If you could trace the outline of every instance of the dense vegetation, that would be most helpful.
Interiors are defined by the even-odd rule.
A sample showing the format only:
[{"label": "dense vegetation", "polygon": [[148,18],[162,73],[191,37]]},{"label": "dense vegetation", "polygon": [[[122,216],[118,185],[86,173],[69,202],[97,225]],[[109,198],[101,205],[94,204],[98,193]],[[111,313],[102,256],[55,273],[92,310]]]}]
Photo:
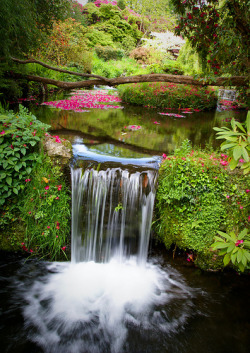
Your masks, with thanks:
[{"label": "dense vegetation", "polygon": [[57,259],[65,253],[67,240],[70,228],[70,200],[69,193],[64,180],[62,172],[59,166],[54,166],[49,158],[42,152],[40,143],[44,137],[49,126],[40,122],[21,105],[18,113],[1,109],[0,124],[0,156],[2,162],[0,168],[0,201],[1,205],[0,224],[0,238],[1,248],[9,250],[11,245],[14,250],[22,249],[31,254]]},{"label": "dense vegetation", "polygon": [[[234,172],[229,172],[229,157],[224,153],[219,154],[208,150],[193,151],[188,141],[184,141],[181,148],[175,151],[174,156],[165,156],[160,169],[159,184],[157,195],[156,231],[159,238],[169,250],[173,244],[187,252],[189,260],[193,261],[202,268],[223,268],[222,258],[211,248],[215,238],[221,232],[234,232],[235,243],[228,252],[236,248],[244,242],[236,243],[242,238],[237,236],[242,230],[248,228],[249,220],[249,175],[245,176],[238,170]],[[233,262],[235,268],[244,271],[245,268],[249,268],[250,258],[248,237],[244,245],[247,249],[249,258],[242,269],[240,258]],[[224,238],[222,247],[218,246],[217,249],[226,249],[226,242]],[[245,162],[241,158],[239,164]],[[225,256],[226,252],[218,254]]]}]

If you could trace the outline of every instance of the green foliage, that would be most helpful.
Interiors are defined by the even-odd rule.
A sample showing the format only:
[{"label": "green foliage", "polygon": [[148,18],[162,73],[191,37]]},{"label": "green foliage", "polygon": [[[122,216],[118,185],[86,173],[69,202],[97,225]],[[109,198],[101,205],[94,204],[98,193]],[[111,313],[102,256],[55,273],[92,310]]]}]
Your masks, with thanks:
[{"label": "green foliage", "polygon": [[22,245],[22,249],[37,256],[49,258],[54,260],[60,258],[61,254],[65,254],[67,238],[70,233],[70,196],[66,185],[63,179],[63,175],[59,166],[53,166],[49,158],[42,156],[42,162],[32,172],[30,182],[26,183],[25,189],[23,191],[23,200],[19,202],[20,215],[25,225],[26,229],[25,238]]},{"label": "green foliage", "polygon": [[51,32],[47,38],[45,45],[41,45],[40,49],[36,51],[33,55],[38,59],[44,61],[48,61],[59,66],[68,64],[72,63],[76,63],[84,67],[86,71],[91,71],[91,65],[92,55],[91,51],[87,47],[87,39],[83,36],[87,33],[87,29],[73,19],[69,18],[64,21],[58,21],[53,23],[53,28]]},{"label": "green foliage", "polygon": [[248,52],[249,40],[248,36],[249,26],[249,1],[243,0],[225,0],[221,1],[215,0],[210,0],[202,3],[199,7],[196,1],[171,0],[176,12],[179,16],[178,25],[175,29],[177,34],[188,38],[192,47],[198,52],[204,63],[208,63],[207,68],[208,74],[216,75],[220,74],[243,75],[248,75]]},{"label": "green foliage", "polygon": [[125,54],[124,51],[125,50],[113,48],[111,47],[106,47],[98,46],[94,48],[99,58],[106,60],[104,61],[113,60],[119,60],[123,58]]},{"label": "green foliage", "polygon": [[109,60],[108,62],[101,59],[95,57],[93,61],[93,73],[97,75],[103,76],[107,78],[113,78],[118,77],[122,75],[126,75],[124,76],[136,74],[139,70],[140,68],[138,64],[137,64],[135,60],[126,58],[124,57],[120,60],[119,61],[115,60]]},{"label": "green foliage", "polygon": [[187,40],[185,44],[181,47],[178,58],[177,59],[175,63],[181,67],[181,69],[185,75],[191,75],[202,74],[202,69],[206,67],[202,62],[199,56],[188,40]]},{"label": "green foliage", "polygon": [[66,18],[71,12],[70,6],[72,1],[64,0],[56,0],[52,1],[42,0],[38,1],[26,0],[19,1],[9,0],[1,0],[0,5],[0,36],[1,40],[0,53],[0,57],[8,57],[11,55],[23,55],[24,52],[29,52],[29,50],[35,48],[39,45],[38,40],[42,35],[41,29],[47,33],[51,28],[52,21]]},{"label": "green foliage", "polygon": [[245,123],[245,127],[234,119],[231,120],[231,124],[232,130],[227,127],[220,128],[216,127],[213,129],[216,130],[218,135],[217,139],[222,139],[226,140],[221,145],[221,150],[227,152],[230,158],[230,162],[229,165],[232,170],[236,168],[239,163],[240,159],[244,159],[245,163],[241,164],[241,169],[243,169],[243,173],[246,174],[250,173],[250,157],[249,159],[250,151],[250,112],[248,112],[247,118]]},{"label": "green foliage", "polygon": [[122,10],[124,10],[126,7],[124,0],[118,0],[117,2],[117,6]]},{"label": "green foliage", "polygon": [[208,109],[213,109],[217,103],[217,97],[214,90],[207,88],[203,88],[186,85],[181,85],[170,83],[143,83],[141,84],[132,84],[124,86],[119,86],[119,92],[123,101],[127,103],[146,106],[162,108],[191,108],[203,110]]},{"label": "green foliage", "polygon": [[250,235],[245,227],[237,236],[234,231],[229,232],[229,234],[222,232],[218,231],[219,236],[215,236],[216,242],[211,245],[214,250],[220,250],[218,255],[224,256],[223,261],[225,267],[231,262],[236,268],[242,272],[244,272],[246,268],[249,268],[250,260]]},{"label": "green foliage", "polygon": [[86,37],[89,41],[88,45],[89,47],[102,46],[107,47],[105,46],[114,47],[113,39],[111,34],[110,33],[106,33],[97,29],[93,27],[89,27],[88,30],[88,31],[85,35],[85,39]]},{"label": "green foliage", "polygon": [[178,62],[171,60],[166,60],[162,65],[162,67],[165,73],[170,74],[183,75],[184,73],[184,71],[182,67]]},{"label": "green foliage", "polygon": [[1,107],[0,118],[0,157],[1,161],[0,172],[0,205],[4,204],[7,198],[12,197],[19,194],[24,187],[25,181],[29,178],[33,168],[39,158],[38,148],[40,140],[44,135],[49,126],[38,121],[35,116],[28,112],[24,107],[20,106],[19,113],[15,113],[12,111],[6,112]]},{"label": "green foliage", "polygon": [[159,181],[157,193],[156,214],[155,229],[157,233],[157,237],[162,240],[168,249],[173,243],[180,248],[186,250],[193,250],[198,255],[197,262],[199,265],[204,267],[204,263],[208,261],[210,267],[217,266],[216,261],[210,259],[215,255],[210,248],[213,241],[218,232],[236,227],[243,228],[248,226],[249,196],[249,191],[247,188],[249,184],[249,179],[241,174],[229,174],[224,164],[223,155],[221,156],[214,152],[204,151],[190,151],[190,146],[185,140],[180,148],[177,149],[174,156],[165,156],[159,172]]}]

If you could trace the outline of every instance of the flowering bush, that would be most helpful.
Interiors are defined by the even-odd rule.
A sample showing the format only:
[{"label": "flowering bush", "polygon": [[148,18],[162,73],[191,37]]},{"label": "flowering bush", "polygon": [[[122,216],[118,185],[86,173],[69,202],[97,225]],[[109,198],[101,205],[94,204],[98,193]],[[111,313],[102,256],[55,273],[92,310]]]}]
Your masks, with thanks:
[{"label": "flowering bush", "polygon": [[70,198],[68,189],[63,179],[63,176],[59,166],[53,166],[49,158],[44,156],[42,158],[42,164],[38,165],[27,182],[24,191],[25,195],[19,206],[21,214],[20,215],[25,225],[26,231],[24,240],[21,244],[21,248],[25,251],[34,255],[51,259],[56,259],[60,258],[62,254],[66,255],[65,252],[68,248],[67,243],[67,239],[70,234]]},{"label": "flowering bush", "polygon": [[202,110],[215,108],[217,101],[217,97],[215,93],[212,89],[198,87],[187,85],[180,85],[172,83],[136,83],[124,86],[119,86],[119,92],[123,101],[127,103],[151,107],[164,108],[183,108],[188,107]]},{"label": "flowering bush", "polygon": [[12,111],[6,112],[1,107],[0,116],[0,157],[1,161],[0,170],[0,205],[4,204],[7,198],[17,195],[24,187],[39,157],[38,149],[39,143],[49,126],[38,121],[35,116],[28,112],[25,108],[20,105],[19,113],[15,113]]}]

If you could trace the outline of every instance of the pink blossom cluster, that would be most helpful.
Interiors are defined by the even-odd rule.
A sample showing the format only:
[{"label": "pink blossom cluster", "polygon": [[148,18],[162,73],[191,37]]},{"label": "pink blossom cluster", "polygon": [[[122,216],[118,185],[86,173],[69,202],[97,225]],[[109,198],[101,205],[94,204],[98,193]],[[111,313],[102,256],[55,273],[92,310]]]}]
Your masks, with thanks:
[{"label": "pink blossom cluster", "polygon": [[240,245],[241,243],[242,245],[244,241],[242,240],[237,240],[235,244],[236,247]]},{"label": "pink blossom cluster", "polygon": [[95,95],[90,92],[85,92],[82,94],[77,94],[67,99],[57,101],[53,101],[41,103],[44,105],[52,106],[52,107],[65,110],[72,110],[78,112],[83,112],[82,108],[90,108],[107,109],[112,108],[114,109],[123,108],[122,106],[108,105],[99,103],[117,102],[121,102],[121,100],[118,96],[112,95],[107,95],[100,91],[96,91]]}]

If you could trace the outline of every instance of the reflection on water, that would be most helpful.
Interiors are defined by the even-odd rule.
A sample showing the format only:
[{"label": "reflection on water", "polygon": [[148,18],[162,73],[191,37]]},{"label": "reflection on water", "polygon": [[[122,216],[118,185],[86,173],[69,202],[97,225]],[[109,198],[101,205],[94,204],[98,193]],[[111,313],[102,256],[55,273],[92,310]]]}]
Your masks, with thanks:
[{"label": "reflection on water", "polygon": [[[213,146],[219,146],[219,142],[215,138],[213,127],[225,124],[225,120],[229,120],[234,117],[240,120],[244,120],[246,116],[246,111],[237,112],[227,111],[194,112],[191,114],[186,114],[186,118],[179,118],[157,114],[161,111],[160,110],[129,106],[125,106],[123,110],[117,110],[113,109],[107,110],[93,109],[89,112],[81,113],[52,109],[48,107],[42,106],[35,108],[34,112],[37,117],[42,121],[50,124],[55,133],[63,135],[74,143],[79,143],[79,140],[95,151],[104,150],[102,144],[106,143],[105,149],[112,146],[119,146],[115,153],[119,155],[118,148],[131,149],[135,148],[136,152],[143,154],[160,155],[163,153],[172,153],[176,147],[180,145],[183,140],[189,139],[193,145],[204,147],[207,143]],[[126,129],[130,125],[140,125],[141,129],[133,131]],[[168,110],[168,112],[181,113],[177,110]],[[126,154],[124,149],[122,155]],[[155,124],[156,120],[159,124]]]}]

